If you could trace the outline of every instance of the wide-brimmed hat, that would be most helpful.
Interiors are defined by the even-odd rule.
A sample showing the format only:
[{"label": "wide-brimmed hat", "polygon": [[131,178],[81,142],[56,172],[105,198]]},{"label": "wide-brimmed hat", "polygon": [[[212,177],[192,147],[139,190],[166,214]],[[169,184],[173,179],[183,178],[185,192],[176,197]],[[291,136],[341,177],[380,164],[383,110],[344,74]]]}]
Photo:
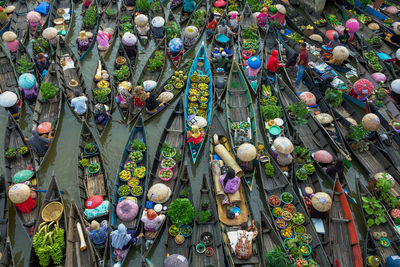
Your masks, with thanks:
[{"label": "wide-brimmed hat", "polygon": [[153,18],[151,22],[152,26],[157,28],[161,27],[165,25],[165,19],[159,16],[157,16]]},{"label": "wide-brimmed hat", "polygon": [[98,231],[100,228],[100,224],[95,220],[94,219],[91,223],[90,228],[95,231]]},{"label": "wide-brimmed hat", "polygon": [[195,38],[198,34],[198,28],[194,26],[189,26],[187,27],[186,27],[184,32],[184,36],[188,38]]},{"label": "wide-brimmed hat", "polygon": [[54,39],[58,34],[58,31],[53,27],[49,27],[45,29],[42,34],[43,37],[48,40]]},{"label": "wide-brimmed hat", "polygon": [[279,137],[274,140],[273,145],[276,151],[283,154],[289,154],[294,151],[294,147],[292,143],[288,138],[284,137]]},{"label": "wide-brimmed hat", "polygon": [[286,14],[286,9],[282,4],[278,4],[275,6],[278,12],[282,14]]},{"label": "wide-brimmed hat", "polygon": [[7,32],[3,33],[2,38],[5,42],[11,42],[17,39],[17,37],[16,33],[15,33],[11,31],[5,31]]},{"label": "wide-brimmed hat", "polygon": [[319,42],[323,42],[323,38],[318,34],[313,34],[309,36],[309,38],[315,41]]},{"label": "wide-brimmed hat", "polygon": [[9,91],[6,91],[1,94],[0,95],[0,106],[7,108],[7,107],[11,107],[16,104],[18,100],[18,96],[13,92]]},{"label": "wide-brimmed hat", "polygon": [[317,211],[321,212],[325,212],[329,211],[332,205],[332,200],[331,198],[327,193],[323,192],[317,192],[312,198],[312,205]]},{"label": "wide-brimmed hat", "polygon": [[9,5],[11,6],[7,6],[5,9],[6,13],[9,14],[14,12],[16,8],[14,5]]},{"label": "wide-brimmed hat", "polygon": [[247,162],[251,161],[255,159],[257,155],[257,150],[254,145],[253,145],[249,143],[244,143],[238,147],[237,154],[238,158],[242,161]]},{"label": "wide-brimmed hat", "polygon": [[349,56],[349,50],[344,46],[336,46],[333,50],[333,52],[332,53],[334,58],[338,60],[347,60]]},{"label": "wide-brimmed hat", "polygon": [[12,202],[16,204],[22,203],[26,201],[29,198],[31,191],[28,185],[20,183],[16,184],[15,184],[9,189],[8,194],[9,197],[11,201]]},{"label": "wide-brimmed hat", "polygon": [[315,117],[317,120],[318,121],[322,124],[329,124],[333,122],[333,118],[330,114],[326,113],[321,113],[315,116],[317,117]]},{"label": "wide-brimmed hat", "polygon": [[143,14],[140,14],[135,17],[134,21],[137,26],[142,27],[146,26],[148,22],[148,18],[147,16]]}]

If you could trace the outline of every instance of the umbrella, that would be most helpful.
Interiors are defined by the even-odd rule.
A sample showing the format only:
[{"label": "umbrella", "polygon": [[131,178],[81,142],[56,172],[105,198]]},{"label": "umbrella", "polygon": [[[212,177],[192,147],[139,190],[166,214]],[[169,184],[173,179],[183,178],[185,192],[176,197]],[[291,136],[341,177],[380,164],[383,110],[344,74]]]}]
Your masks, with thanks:
[{"label": "umbrella", "polygon": [[85,203],[85,208],[88,209],[93,209],[97,207],[102,203],[104,199],[103,196],[99,195],[94,195],[90,197],[89,197]]},{"label": "umbrella", "polygon": [[354,18],[349,18],[351,19],[347,20],[345,26],[349,29],[349,33],[355,33],[359,28],[359,24],[358,20]]},{"label": "umbrella", "polygon": [[349,55],[349,52],[347,48],[343,46],[337,46],[333,49],[332,54],[333,52],[333,57],[337,60],[343,61],[348,59]]},{"label": "umbrella", "polygon": [[302,92],[299,96],[300,99],[306,102],[306,105],[310,107],[316,105],[316,99],[315,95],[309,92]]},{"label": "umbrella", "polygon": [[148,20],[147,16],[143,14],[140,14],[135,17],[134,21],[137,26],[142,27],[146,26],[148,22]]},{"label": "umbrella", "polygon": [[370,131],[374,131],[378,130],[378,129],[380,125],[380,121],[378,117],[378,116],[373,113],[367,113],[362,119],[362,124],[365,130]]},{"label": "umbrella", "polygon": [[207,125],[207,120],[204,118],[200,116],[195,116],[188,121],[188,126],[192,127],[193,126],[195,125],[199,127],[200,128],[205,128]]},{"label": "umbrella", "polygon": [[318,34],[313,34],[309,36],[309,38],[315,41],[319,42],[323,42],[323,38]]},{"label": "umbrella", "polygon": [[161,203],[159,204],[166,202],[170,197],[172,193],[170,188],[166,185],[161,183],[156,183],[158,184],[154,184],[148,191],[147,196],[150,202],[151,201],[152,201],[156,203]]},{"label": "umbrella", "polygon": [[18,79],[18,85],[23,89],[30,89],[36,85],[36,78],[33,74],[29,73],[23,73]]},{"label": "umbrella", "polygon": [[333,40],[335,38],[333,37],[335,33],[336,34],[338,35],[338,32],[334,30],[329,30],[326,32],[326,36],[327,36],[329,40]]},{"label": "umbrella", "polygon": [[330,114],[326,113],[321,113],[319,114],[315,116],[317,117],[315,117],[320,123],[324,125],[325,124],[329,124],[333,121],[333,117]]},{"label": "umbrella", "polygon": [[13,176],[12,181],[14,183],[21,183],[26,181],[33,177],[35,173],[31,170],[22,170],[18,172]]},{"label": "umbrella", "polygon": [[312,205],[317,211],[321,212],[325,212],[329,211],[332,205],[332,200],[330,196],[327,193],[323,192],[317,192],[312,198]]},{"label": "umbrella", "polygon": [[251,161],[255,159],[257,155],[257,151],[254,145],[253,145],[249,143],[244,143],[238,147],[237,154],[238,158],[242,161],[247,162]]},{"label": "umbrella", "polygon": [[7,107],[11,107],[16,104],[18,100],[18,96],[13,92],[9,91],[5,91],[4,93],[0,94],[0,106],[7,108]]},{"label": "umbrella", "polygon": [[333,160],[333,156],[328,151],[324,150],[320,150],[312,154],[313,158],[318,162],[323,163],[331,163]]},{"label": "umbrella", "polygon": [[362,98],[368,97],[374,90],[374,86],[373,85],[369,80],[365,79],[360,79],[354,83],[354,92]]},{"label": "umbrella", "polygon": [[[391,82],[391,88],[394,93],[400,94],[400,79],[397,79]],[[1,102],[0,104],[1,106]]]},{"label": "umbrella", "polygon": [[173,254],[164,259],[164,267],[189,267],[189,263],[186,257],[183,256],[178,254]]},{"label": "umbrella", "polygon": [[129,222],[134,220],[137,216],[139,210],[138,206],[136,202],[130,199],[126,199],[120,202],[119,202],[116,208],[116,212],[119,219],[124,222]]},{"label": "umbrella", "polygon": [[158,28],[164,26],[165,22],[164,18],[160,17],[161,16],[157,16],[153,18],[151,24],[152,22],[152,26]]},{"label": "umbrella", "polygon": [[385,74],[384,74],[380,72],[375,72],[377,73],[374,73],[371,75],[374,80],[375,81],[379,83],[380,82],[386,82],[387,78],[386,78]]},{"label": "umbrella", "polygon": [[20,183],[14,185],[9,189],[8,193],[9,199],[15,204],[19,204],[24,202],[29,198],[31,190],[30,189],[28,185]]},{"label": "umbrella", "polygon": [[284,154],[289,154],[294,151],[294,147],[292,143],[288,138],[284,137],[279,137],[274,140],[273,145],[276,151],[281,153]]},{"label": "umbrella", "polygon": [[181,51],[183,47],[183,43],[181,39],[179,38],[176,38],[172,39],[169,43],[169,48],[171,53],[177,53]]},{"label": "umbrella", "polygon": [[44,123],[40,123],[37,127],[37,132],[40,134],[45,134],[50,132],[51,130],[51,123],[49,122],[42,122]]},{"label": "umbrella", "polygon": [[17,35],[13,32],[11,31],[7,31],[2,35],[2,39],[6,42],[11,42],[17,39]]},{"label": "umbrella", "polygon": [[198,34],[198,28],[194,26],[189,26],[185,28],[184,32],[184,36],[188,38],[195,38]]},{"label": "umbrella", "polygon": [[253,69],[257,69],[261,67],[261,61],[259,57],[257,56],[252,56],[252,58],[251,56],[247,62],[249,67]]}]

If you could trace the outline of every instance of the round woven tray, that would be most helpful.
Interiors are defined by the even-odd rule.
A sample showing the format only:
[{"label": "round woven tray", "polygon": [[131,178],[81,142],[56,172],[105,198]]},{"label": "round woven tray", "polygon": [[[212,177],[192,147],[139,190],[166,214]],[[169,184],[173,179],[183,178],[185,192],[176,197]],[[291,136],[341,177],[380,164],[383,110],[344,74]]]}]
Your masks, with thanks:
[{"label": "round woven tray", "polygon": [[47,204],[44,208],[43,208],[41,216],[42,216],[43,221],[48,222],[55,221],[59,220],[62,216],[63,211],[63,207],[61,203],[57,201]]}]

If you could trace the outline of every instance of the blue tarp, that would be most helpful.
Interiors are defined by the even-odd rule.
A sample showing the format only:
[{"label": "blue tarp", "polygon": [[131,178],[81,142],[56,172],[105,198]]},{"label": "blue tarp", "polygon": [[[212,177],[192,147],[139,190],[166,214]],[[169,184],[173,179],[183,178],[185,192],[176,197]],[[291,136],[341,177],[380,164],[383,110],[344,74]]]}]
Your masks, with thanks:
[{"label": "blue tarp", "polygon": [[48,13],[50,8],[50,4],[46,2],[41,2],[41,3],[37,5],[37,7],[33,10],[39,13],[43,16],[46,16]]}]

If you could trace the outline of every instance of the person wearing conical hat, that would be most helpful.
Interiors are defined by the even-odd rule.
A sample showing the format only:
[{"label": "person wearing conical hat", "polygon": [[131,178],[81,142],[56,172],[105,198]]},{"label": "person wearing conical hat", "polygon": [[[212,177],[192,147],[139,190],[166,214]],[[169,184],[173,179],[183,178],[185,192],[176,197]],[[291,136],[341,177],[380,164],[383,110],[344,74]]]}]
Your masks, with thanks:
[{"label": "person wearing conical hat", "polygon": [[238,15],[237,11],[231,11],[229,15],[228,13],[229,19],[229,23],[232,31],[236,33],[238,33],[239,25],[239,13]]},{"label": "person wearing conical hat", "polygon": [[196,149],[201,143],[203,139],[203,129],[200,129],[197,125],[193,125],[191,128],[191,131],[188,131],[188,138],[187,143],[192,143],[193,147],[193,149]]},{"label": "person wearing conical hat", "polygon": [[263,27],[265,27],[267,23],[268,17],[268,9],[267,7],[263,7],[261,10],[261,12],[257,17],[257,22],[258,26]]},{"label": "person wearing conical hat", "polygon": [[384,62],[392,62],[398,66],[400,66],[400,48],[398,49],[397,50],[395,56],[392,58],[384,60]]},{"label": "person wearing conical hat", "polygon": [[149,23],[148,22],[148,18],[146,15],[142,14],[138,14],[135,18],[134,23],[135,21],[136,28],[138,35],[142,37],[143,38],[147,38],[147,35],[150,29]]},{"label": "person wearing conical hat", "polygon": [[5,31],[7,32],[3,33],[2,38],[6,43],[8,50],[9,48],[10,53],[14,53],[17,52],[19,43],[17,39],[17,35],[14,32],[10,31]]},{"label": "person wearing conical hat", "polygon": [[129,32],[125,32],[121,40],[123,46],[126,52],[129,59],[133,59],[136,57],[137,53],[137,38],[134,34]]},{"label": "person wearing conical hat", "polygon": [[52,27],[49,27],[45,29],[42,34],[43,38],[47,40],[49,43],[55,47],[57,46],[58,40],[59,39],[58,30],[56,28]]},{"label": "person wearing conical hat", "polygon": [[184,43],[184,48],[187,49],[191,48],[197,41],[199,36],[198,35],[198,28],[194,26],[189,26],[185,28],[184,34],[183,45]]},{"label": "person wearing conical hat", "polygon": [[275,7],[277,11],[275,14],[276,15],[271,16],[271,20],[272,20],[276,21],[282,25],[286,25],[286,9],[283,5],[279,4],[278,3]]},{"label": "person wearing conical hat", "polygon": [[105,30],[100,30],[97,35],[98,50],[101,51],[107,51],[110,45],[109,42],[114,32],[114,30],[110,28],[106,28]]},{"label": "person wearing conical hat", "polygon": [[106,125],[108,120],[111,118],[111,114],[109,112],[109,107],[106,105],[99,103],[95,105],[95,113],[94,118],[95,116],[95,122],[99,130],[102,130],[105,125]]},{"label": "person wearing conical hat", "polygon": [[89,32],[81,31],[80,30],[79,35],[76,41],[76,42],[78,45],[79,50],[84,51],[86,51],[88,48],[89,50],[90,45],[93,40],[92,39],[92,34]]},{"label": "person wearing conical hat", "polygon": [[124,109],[128,108],[131,102],[132,102],[133,96],[128,92],[132,89],[132,85],[131,83],[127,81],[122,81],[118,86],[118,93],[116,99],[116,101],[120,108]]},{"label": "person wearing conical hat", "polygon": [[[26,17],[28,22],[29,22],[30,26],[30,30],[33,32],[40,31],[41,27],[43,24],[41,21],[41,16],[39,12],[34,11],[30,11],[27,15]],[[1,16],[1,12],[0,13],[0,18]],[[1,10],[1,7],[0,9]]]},{"label": "person wearing conical hat", "polygon": [[193,0],[184,0],[183,2],[183,6],[182,13],[183,15],[188,16],[191,14],[192,14],[196,7],[196,2]]}]

